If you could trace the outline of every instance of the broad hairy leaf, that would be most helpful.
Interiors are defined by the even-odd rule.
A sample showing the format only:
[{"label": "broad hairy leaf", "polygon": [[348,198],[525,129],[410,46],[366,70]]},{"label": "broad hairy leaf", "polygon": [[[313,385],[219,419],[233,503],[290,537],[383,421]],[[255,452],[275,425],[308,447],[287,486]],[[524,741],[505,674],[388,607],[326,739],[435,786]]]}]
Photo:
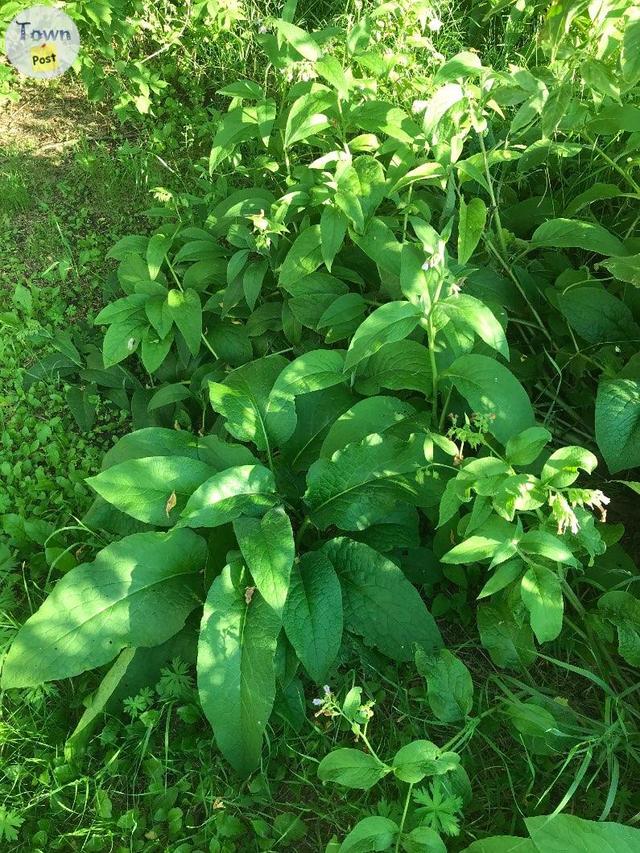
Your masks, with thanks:
[{"label": "broad hairy leaf", "polygon": [[640,829],[613,822],[585,820],[573,815],[560,814],[525,818],[525,824],[538,853],[564,853],[569,850],[579,850],[585,853],[598,853],[598,851],[615,851],[615,853],[633,853],[640,848]]},{"label": "broad hairy leaf", "polygon": [[198,355],[200,347],[202,328],[202,309],[199,294],[194,290],[179,291],[174,289],[169,291],[167,298],[168,313],[182,334],[192,355]]},{"label": "broad hairy leaf", "polygon": [[475,250],[482,236],[487,218],[487,209],[483,199],[474,196],[467,205],[462,197],[460,203],[458,229],[458,262],[462,265],[466,264]]},{"label": "broad hairy leaf", "polygon": [[531,630],[525,619],[524,605],[520,604],[520,608],[515,607],[511,596],[507,594],[509,590],[504,590],[487,602],[480,604],[477,611],[477,622],[482,644],[487,650],[492,660],[497,666],[518,669],[529,666],[537,657]]},{"label": "broad hairy leaf", "polygon": [[545,484],[558,488],[566,488],[574,483],[582,470],[590,474],[596,467],[598,463],[597,457],[592,453],[584,448],[572,445],[568,445],[553,452],[549,457],[542,468],[541,479]]},{"label": "broad hairy leaf", "polygon": [[482,525],[473,529],[472,534],[444,554],[441,558],[441,563],[457,565],[466,565],[474,562],[492,558],[499,549],[503,550],[506,546],[510,546],[512,556],[516,553],[518,534],[516,526],[492,514]]},{"label": "broad hairy leaf", "polygon": [[321,242],[321,246],[322,258],[328,270],[330,270],[335,257],[342,245],[346,232],[347,224],[344,215],[336,208],[328,205],[323,208],[320,222]]},{"label": "broad hairy leaf", "polygon": [[382,132],[401,142],[411,144],[419,132],[419,128],[407,114],[399,108],[386,102],[370,100],[352,109],[349,116],[350,123],[363,130],[373,133]]},{"label": "broad hairy leaf", "polygon": [[336,302],[338,298],[347,295],[348,286],[338,279],[326,273],[315,272],[287,286],[286,290],[291,296],[287,303],[294,317],[303,325],[312,329],[320,328],[320,324],[324,314]]},{"label": "broad hairy leaf", "polygon": [[363,818],[356,825],[346,836],[339,849],[339,853],[364,853],[364,851],[382,851],[390,849],[399,831],[398,825],[391,819],[377,815]]},{"label": "broad hairy leaf", "polygon": [[147,427],[121,437],[114,446],[104,455],[102,464],[103,470],[129,460],[155,456],[170,456],[175,455],[199,460],[218,470],[236,465],[249,464],[256,461],[254,456],[246,447],[226,442],[214,435],[198,436],[185,430],[176,430],[159,427]]},{"label": "broad hairy leaf", "polygon": [[343,530],[362,530],[386,515],[399,499],[411,502],[417,493],[416,485],[404,475],[410,475],[427,464],[424,452],[425,435],[415,434],[408,440],[372,433],[359,443],[349,445],[329,459],[319,459],[310,468],[307,477],[307,490],[304,498],[314,524],[322,529],[334,524]]},{"label": "broad hairy leaf", "polygon": [[610,472],[613,473],[640,465],[640,382],[632,379],[601,380],[597,391],[595,420],[596,440]]},{"label": "broad hairy leaf", "polygon": [[225,427],[229,433],[239,440],[253,442],[259,450],[265,451],[269,446],[269,437],[266,424],[266,406],[269,394],[277,378],[288,363],[282,356],[275,354],[251,362],[228,373],[223,382],[209,382],[209,394],[212,407],[225,418]]},{"label": "broad hairy leaf", "polygon": [[522,432],[512,437],[507,441],[505,449],[507,459],[510,464],[518,466],[523,466],[532,464],[537,458],[546,445],[552,440],[552,434],[544,427],[533,426],[526,429]]},{"label": "broad hairy leaf", "polygon": [[[284,141],[286,149],[297,142],[303,141],[327,129],[330,125],[330,120],[328,114],[336,105],[336,98],[335,93],[324,87],[319,87],[315,85],[314,90],[296,99],[292,105],[287,118]],[[315,230],[318,226],[313,226]]]},{"label": "broad hairy leaf", "polygon": [[451,380],[456,389],[466,400],[473,412],[490,416],[489,430],[503,445],[511,438],[534,424],[534,413],[528,396],[524,388],[507,367],[494,359],[476,354],[469,354],[458,357],[449,368],[443,372],[442,377]]},{"label": "broad hairy leaf", "polygon": [[320,57],[321,53],[320,47],[313,37],[298,26],[281,19],[275,18],[274,23],[277,29],[290,45],[304,58],[314,63]]},{"label": "broad hairy leaf", "polygon": [[404,339],[415,329],[423,313],[421,308],[408,302],[400,301],[394,301],[381,306],[365,319],[355,332],[346,355],[345,364],[345,370],[352,369],[364,359],[374,354],[385,344]]},{"label": "broad hairy leaf", "polygon": [[205,482],[192,494],[182,512],[177,527],[216,527],[234,520],[243,514],[255,514],[260,511],[273,506],[277,501],[274,476],[270,470],[260,465],[245,465],[231,467],[216,474]]},{"label": "broad hairy leaf", "polygon": [[423,649],[417,648],[415,657],[416,667],[427,683],[427,696],[431,709],[436,717],[443,722],[450,723],[462,720],[471,712],[473,701],[473,683],[469,671],[463,662],[447,649],[441,648],[428,655]]},{"label": "broad hairy leaf", "polygon": [[390,772],[391,768],[377,760],[373,756],[358,749],[347,748],[335,749],[322,759],[318,767],[318,776],[324,782],[331,782],[350,788],[368,790]]},{"label": "broad hairy leaf", "polygon": [[68,572],[57,584],[42,606],[21,628],[13,642],[4,664],[2,678],[2,687],[26,687],[73,676],[110,662],[124,646],[142,647],[160,645],[179,630],[189,614],[198,605],[206,556],[206,546],[202,538],[187,530],[174,530],[167,533],[137,533],[111,544],[98,553],[93,563],[80,565]]},{"label": "broad hairy leaf", "polygon": [[626,250],[621,241],[602,226],[596,223],[570,219],[558,218],[546,222],[539,226],[532,236],[531,243],[533,247],[568,248],[580,248],[586,251],[609,256],[626,255]]},{"label": "broad hairy leaf", "polygon": [[522,599],[529,612],[532,629],[539,643],[550,641],[558,637],[562,629],[564,605],[560,578],[556,572],[542,566],[536,565],[528,568],[521,581],[521,593]]},{"label": "broad hairy leaf", "polygon": [[277,444],[281,445],[289,439],[295,430],[297,419],[294,397],[331,387],[346,382],[346,377],[343,371],[344,363],[344,352],[339,350],[329,350],[321,349],[305,353],[287,365],[278,376],[270,393],[265,412],[267,431],[273,437]]},{"label": "broad hairy leaf", "polygon": [[618,280],[630,283],[640,288],[640,254],[636,254],[615,258],[611,258],[601,262],[600,266],[604,267]]},{"label": "broad hairy leaf", "polygon": [[379,217],[373,217],[367,225],[363,233],[352,232],[351,236],[355,244],[383,270],[396,277],[400,277],[402,247],[392,231]]},{"label": "broad hairy leaf", "polygon": [[572,288],[558,295],[558,304],[561,312],[578,335],[590,343],[620,343],[640,339],[640,326],[635,322],[631,311],[624,302],[608,292],[604,287],[581,286]]},{"label": "broad hairy leaf", "polygon": [[345,538],[338,538],[327,543],[322,550],[333,564],[341,582],[344,608],[344,623],[346,629],[363,637],[365,642],[395,660],[406,661],[413,659],[413,647],[417,644],[429,652],[441,647],[442,641],[438,628],[417,591],[406,578],[398,566],[365,544]]},{"label": "broad hairy leaf", "polygon": [[277,507],[267,511],[262,518],[240,517],[233,522],[234,530],[241,552],[258,590],[268,605],[281,616],[287,596],[291,572],[295,555],[295,547],[292,528],[288,516],[282,508]]},{"label": "broad hairy leaf", "polygon": [[460,294],[438,302],[434,309],[435,323],[450,321],[453,325],[462,329],[469,329],[483,341],[506,358],[509,358],[509,350],[504,330],[492,311],[480,300],[466,294]]},{"label": "broad hairy leaf", "polygon": [[427,740],[416,740],[402,746],[396,753],[393,760],[393,768],[395,776],[402,781],[416,784],[426,776],[432,776],[441,775],[453,769],[460,763],[457,754],[450,752],[443,752],[433,743]]},{"label": "broad hairy leaf", "polygon": [[200,631],[197,666],[199,695],[203,710],[213,729],[217,744],[225,757],[240,774],[248,775],[259,765],[263,735],[274,703],[276,686],[274,659],[278,635],[281,627],[280,618],[256,590],[250,598],[243,587],[242,569],[236,565],[225,567],[212,584],[206,599]]},{"label": "broad hairy leaf", "polygon": [[286,635],[309,676],[318,683],[322,682],[338,654],[342,640],[343,625],[342,598],[340,583],[332,563],[321,551],[305,553],[292,568],[289,591],[283,615],[283,622]]},{"label": "broad hairy leaf", "polygon": [[290,439],[283,445],[282,453],[295,472],[306,471],[318,457],[320,448],[329,429],[336,419],[353,404],[356,398],[345,385],[338,385],[298,397],[296,401],[296,413],[297,417],[296,428]]},{"label": "broad hairy leaf", "polygon": [[402,846],[405,853],[446,853],[446,847],[438,832],[425,824],[416,827],[403,837]]},{"label": "broad hairy leaf", "polygon": [[[110,467],[96,476],[87,478],[86,482],[103,498],[123,512],[143,522],[163,527],[173,525],[191,494],[206,480],[215,473],[215,469],[200,460],[182,456],[154,456],[125,461]],[[168,507],[168,502],[172,496],[176,499]]]},{"label": "broad hairy leaf", "polygon": [[280,269],[279,282],[283,288],[299,279],[314,272],[322,264],[321,234],[320,225],[308,227],[298,235],[287,255]]},{"label": "broad hairy leaf", "polygon": [[319,455],[323,458],[330,458],[336,450],[342,450],[349,444],[360,442],[373,432],[381,434],[387,429],[405,419],[415,411],[413,406],[394,397],[386,396],[373,396],[360,401],[338,417],[331,426],[325,438]]},{"label": "broad hairy leaf", "polygon": [[618,647],[620,655],[632,666],[640,667],[640,600],[628,592],[620,590],[613,590],[602,595],[598,602],[598,608],[602,615],[616,627],[618,635]]},{"label": "broad hairy leaf", "polygon": [[383,346],[369,358],[358,366],[356,378],[356,386],[359,391],[367,396],[379,393],[381,388],[392,390],[415,390],[430,398],[432,391],[432,375],[429,352],[425,346],[414,340],[400,340]]}]

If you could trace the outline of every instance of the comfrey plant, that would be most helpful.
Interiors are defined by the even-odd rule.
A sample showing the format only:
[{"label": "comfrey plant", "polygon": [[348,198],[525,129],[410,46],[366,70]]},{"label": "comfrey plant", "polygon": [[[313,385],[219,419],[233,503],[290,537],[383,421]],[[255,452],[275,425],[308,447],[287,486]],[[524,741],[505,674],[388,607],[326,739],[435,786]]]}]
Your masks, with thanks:
[{"label": "comfrey plant", "polygon": [[[222,90],[232,100],[212,144],[210,172],[232,169],[248,184],[210,205],[194,203],[193,223],[165,221],[151,237],[127,236],[112,251],[124,296],[103,309],[96,322],[108,326],[102,351],[107,368],[137,352],[152,381],[135,399],[150,425],[120,439],[104,458],[102,473],[87,481],[99,496],[84,522],[111,540],[90,562],[70,570],[18,633],[3,666],[3,687],[23,687],[72,676],[115,660],[99,696],[105,703],[133,661],[186,632],[198,635],[197,671],[200,700],[221,750],[241,774],[259,767],[263,735],[277,697],[301,703],[301,671],[320,685],[335,665],[344,642],[362,641],[393,661],[412,661],[416,653],[449,660],[426,598],[453,585],[479,594],[478,639],[499,667],[526,667],[562,631],[565,602],[585,614],[572,582],[604,551],[607,540],[591,512],[604,513],[607,500],[601,491],[576,487],[577,476],[593,472],[597,457],[581,446],[550,447],[558,392],[549,406],[546,386],[538,390],[531,328],[548,340],[550,361],[557,364],[551,325],[559,327],[558,340],[573,340],[575,316],[563,301],[569,293],[623,305],[594,274],[584,289],[565,268],[567,290],[544,292],[548,250],[564,247],[604,256],[607,270],[635,269],[629,245],[596,223],[553,216],[530,232],[526,223],[517,238],[502,222],[500,194],[509,182],[525,184],[564,119],[554,85],[521,68],[508,75],[488,69],[473,52],[444,61],[412,114],[376,97],[374,21],[366,17],[341,39],[332,30],[310,35],[286,19],[277,19],[263,43],[276,69],[310,62],[316,75],[274,98],[254,81],[241,80]],[[622,656],[631,663],[639,658],[638,601],[624,588],[601,596],[593,637],[608,655],[616,626]],[[613,408],[602,450],[612,471],[634,463],[633,425]],[[587,103],[580,87],[572,95],[584,126],[600,121],[605,96]],[[634,400],[636,380],[603,379],[605,397]],[[605,58],[636,79],[640,71],[619,47]],[[635,23],[621,13],[616,20],[623,35]],[[490,116],[504,135],[496,141],[487,128]],[[433,809],[440,787],[427,792]],[[611,450],[610,432],[624,443]]]}]

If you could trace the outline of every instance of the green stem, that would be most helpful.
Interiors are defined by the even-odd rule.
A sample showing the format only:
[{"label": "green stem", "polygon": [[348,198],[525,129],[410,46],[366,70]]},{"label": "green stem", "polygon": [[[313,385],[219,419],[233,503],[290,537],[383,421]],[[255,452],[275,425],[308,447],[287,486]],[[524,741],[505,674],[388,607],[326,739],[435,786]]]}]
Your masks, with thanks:
[{"label": "green stem", "polygon": [[433,398],[432,417],[432,421],[435,426],[438,422],[438,373],[435,355],[435,342],[431,323],[430,322],[428,335],[429,355],[432,374],[432,392]]},{"label": "green stem", "polygon": [[204,334],[205,333],[201,333],[201,338],[205,345],[211,353],[217,360],[219,357],[208,341]]},{"label": "green stem", "polygon": [[399,830],[395,847],[395,853],[399,853],[400,847],[401,839],[405,824],[414,783],[409,783],[409,786],[399,827]]},{"label": "green stem", "polygon": [[498,239],[503,256],[506,258],[508,253],[504,237],[501,219],[489,166],[487,153],[482,133],[478,135],[483,161],[484,168],[492,209],[492,214],[496,224]]}]

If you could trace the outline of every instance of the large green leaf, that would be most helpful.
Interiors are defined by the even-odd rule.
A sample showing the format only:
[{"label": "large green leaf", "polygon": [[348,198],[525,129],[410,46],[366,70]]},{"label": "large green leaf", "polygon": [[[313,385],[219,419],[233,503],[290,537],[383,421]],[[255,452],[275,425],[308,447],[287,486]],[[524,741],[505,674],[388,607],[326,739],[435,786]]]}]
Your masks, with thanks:
[{"label": "large green leaf", "polygon": [[[335,93],[323,87],[318,90],[303,95],[294,101],[289,111],[286,122],[284,140],[285,148],[316,135],[330,127],[329,112],[335,110],[336,104]],[[302,266],[306,265],[309,256],[300,259]],[[305,250],[313,244],[311,240],[304,246]],[[315,230],[319,226],[311,226]],[[285,275],[290,276],[285,270]],[[319,262],[314,265],[319,266]]]},{"label": "large green leaf", "polygon": [[348,834],[340,846],[339,853],[368,853],[368,851],[382,851],[390,849],[399,831],[398,825],[392,820],[381,816],[375,815],[362,818]]},{"label": "large green leaf", "polygon": [[427,681],[427,695],[430,706],[435,716],[443,722],[450,723],[462,720],[471,712],[473,701],[473,683],[469,671],[463,662],[447,649],[441,648],[430,654],[418,647],[415,659],[417,670]]},{"label": "large green leaf", "polygon": [[387,102],[368,100],[352,109],[349,118],[351,124],[370,133],[383,133],[403,143],[412,144],[419,133],[419,128],[409,115],[399,108]]},{"label": "large green leaf", "polygon": [[167,298],[168,313],[182,334],[189,349],[193,355],[197,355],[200,347],[202,328],[202,309],[199,295],[194,289],[189,289],[183,292],[174,289],[169,291]]},{"label": "large green leaf", "polygon": [[539,643],[550,641],[556,639],[562,631],[564,605],[562,591],[561,582],[556,572],[542,566],[537,565],[529,567],[521,581],[521,593],[522,599],[530,614],[531,627]]},{"label": "large green leaf", "polygon": [[298,235],[287,255],[280,270],[279,281],[280,285],[284,287],[314,272],[322,264],[321,234],[319,224],[307,228]]},{"label": "large green leaf", "polygon": [[25,687],[73,676],[109,662],[126,646],[154,646],[164,642],[181,628],[189,613],[197,606],[201,592],[201,579],[206,559],[206,547],[203,539],[188,530],[176,530],[166,533],[140,533],[129,536],[104,548],[91,563],[75,567],[60,580],[42,606],[22,627],[14,640],[4,665],[2,677],[2,687]]},{"label": "large green leaf", "polygon": [[314,330],[318,328],[325,312],[335,303],[340,296],[345,296],[348,291],[347,285],[333,276],[320,272],[316,272],[287,286],[287,291],[291,296],[287,303],[294,317],[303,325]]},{"label": "large green leaf", "polygon": [[482,340],[506,358],[510,355],[504,330],[491,310],[480,300],[466,294],[460,294],[441,301],[435,306],[433,314],[436,323],[449,321],[458,329],[463,331],[470,330]]},{"label": "large green leaf", "polygon": [[458,229],[458,262],[462,265],[466,264],[475,250],[482,236],[487,218],[487,209],[483,200],[479,197],[473,197],[467,205],[461,196]]},{"label": "large green leaf", "polygon": [[380,434],[415,412],[413,406],[394,397],[386,396],[374,396],[360,401],[338,417],[333,423],[326,436],[319,454],[324,458],[330,458],[336,450],[341,450],[349,444],[359,442],[374,432]]},{"label": "large green leaf", "polygon": [[105,334],[102,346],[104,367],[109,368],[119,363],[136,351],[148,330],[148,323],[136,317],[130,317],[125,320],[112,323]]},{"label": "large green leaf", "polygon": [[598,602],[598,607],[602,615],[606,618],[616,627],[618,635],[618,647],[620,655],[632,666],[640,667],[640,600],[630,593],[622,590],[612,590],[601,596]]},{"label": "large green leaf", "polygon": [[357,749],[349,748],[343,748],[334,750],[324,757],[318,767],[318,776],[324,782],[330,782],[350,788],[366,790],[372,787],[386,775],[391,769],[369,754]]},{"label": "large green leaf", "polygon": [[618,280],[630,283],[640,288],[640,254],[634,255],[626,256],[615,258],[611,258],[605,261],[601,262],[600,266],[604,267]]},{"label": "large green leaf", "polygon": [[143,522],[159,526],[171,526],[182,510],[191,494],[216,471],[211,466],[196,459],[182,456],[153,456],[144,458],[128,460],[115,465],[86,481],[100,496],[123,512]]},{"label": "large green leaf", "polygon": [[279,32],[290,45],[304,58],[313,63],[321,57],[321,51],[320,47],[313,37],[298,26],[281,19],[275,19],[274,23]]},{"label": "large green leaf", "polygon": [[293,567],[288,595],[283,616],[284,627],[289,640],[309,676],[316,682],[320,682],[325,678],[339,651],[342,642],[343,624],[342,598],[340,584],[333,565],[323,552],[307,552]]},{"label": "large green leaf", "polygon": [[640,466],[640,382],[632,379],[601,380],[597,393],[595,419],[596,439],[600,450],[611,473]]},{"label": "large green leaf", "polygon": [[103,471],[125,461],[155,456],[180,456],[198,460],[217,470],[241,464],[249,464],[257,460],[248,448],[239,444],[228,442],[214,435],[197,436],[187,431],[156,427],[147,427],[125,435],[104,455],[102,465]]},{"label": "large green leaf", "polygon": [[213,435],[197,436],[187,431],[156,427],[147,427],[125,435],[104,455],[102,465],[103,470],[129,460],[157,456],[180,456],[199,460],[219,470],[236,465],[249,464],[256,461],[249,449],[240,445],[228,443]]},{"label": "large green leaf", "polygon": [[640,19],[636,17],[632,18],[630,14],[624,30],[623,44],[621,56],[621,65],[624,81],[631,86],[635,86],[640,80]]},{"label": "large green leaf", "polygon": [[381,388],[392,390],[414,390],[430,397],[432,390],[432,373],[428,348],[413,340],[400,340],[385,345],[364,362],[360,363],[356,378],[356,386],[358,391],[368,396],[379,393]]},{"label": "large green leaf", "polygon": [[282,356],[275,354],[251,362],[232,371],[225,377],[224,382],[209,382],[210,400],[213,408],[225,418],[225,427],[230,434],[241,441],[252,441],[260,451],[269,448],[269,438],[266,425],[266,405],[269,394],[277,378],[288,363]]},{"label": "large green leaf", "polygon": [[386,515],[399,500],[411,501],[419,494],[414,482],[406,476],[427,465],[424,450],[425,435],[413,435],[408,440],[386,435],[372,434],[357,444],[350,444],[331,458],[318,460],[309,468],[305,498],[312,521],[322,529],[334,524],[343,530],[362,530]]},{"label": "large green leaf", "polygon": [[640,326],[634,321],[632,312],[625,303],[610,293],[603,287],[590,287],[574,287],[558,295],[558,303],[560,310],[576,333],[590,343],[621,343],[632,340],[640,340]]},{"label": "large green leaf", "polygon": [[283,509],[277,507],[270,510],[261,518],[239,517],[234,522],[234,529],[239,547],[256,585],[263,598],[279,614],[281,614],[287,597],[290,576],[295,555],[295,545],[290,521]]},{"label": "large green leaf", "polygon": [[260,465],[244,465],[229,468],[215,475],[201,485],[188,500],[177,526],[182,527],[216,527],[234,520],[243,514],[255,514],[265,508],[272,507],[277,501],[275,494],[275,481],[271,471]]},{"label": "large green leaf", "polygon": [[339,385],[298,397],[296,401],[297,422],[295,432],[282,448],[283,455],[291,465],[294,471],[306,471],[318,457],[320,448],[329,429],[338,417],[353,404],[356,399],[350,389],[343,385]]},{"label": "large green leaf", "polygon": [[224,755],[239,773],[246,776],[259,765],[263,735],[274,703],[276,685],[274,659],[278,635],[281,626],[279,617],[256,590],[250,597],[243,586],[242,568],[227,565],[212,584],[205,603],[198,648],[198,689],[203,710],[213,729],[217,744]]},{"label": "large green leaf", "polygon": [[494,836],[489,838],[476,841],[464,849],[463,853],[541,853],[530,839],[513,836]]},{"label": "large green leaf", "polygon": [[349,347],[345,361],[345,371],[353,368],[364,359],[374,354],[385,344],[404,339],[415,329],[423,313],[421,308],[408,302],[402,301],[394,301],[381,306],[365,319],[355,332]]},{"label": "large green leaf", "polygon": [[596,223],[562,218],[558,218],[546,222],[539,226],[532,236],[531,243],[534,247],[565,248],[580,248],[586,251],[609,256],[615,256],[628,254],[621,241],[602,226]]},{"label": "large green leaf", "polygon": [[537,656],[530,627],[525,621],[526,613],[522,604],[519,609],[514,607],[511,599],[504,591],[492,597],[491,602],[480,604],[477,611],[478,627],[482,644],[488,651],[492,660],[497,666],[517,669],[529,666]]},{"label": "large green leaf", "polygon": [[459,393],[464,397],[473,411],[490,417],[489,430],[503,445],[511,438],[534,424],[534,413],[526,391],[509,369],[494,359],[476,354],[469,354],[458,357],[449,368],[443,372],[442,377],[451,380]]},{"label": "large green leaf", "polygon": [[598,822],[584,819],[568,814],[555,814],[557,815],[540,816],[525,818],[525,823],[537,852],[542,853],[568,853],[568,851],[579,851],[583,853],[636,853],[640,848],[640,829],[612,822]]},{"label": "large green leaf", "polygon": [[334,566],[342,586],[345,629],[362,636],[366,643],[377,648],[386,655],[396,660],[407,661],[412,659],[414,644],[429,652],[442,647],[442,641],[438,628],[417,591],[406,578],[398,566],[365,544],[345,538],[330,540],[322,549]]},{"label": "large green leaf", "polygon": [[295,430],[297,419],[295,405],[295,397],[345,383],[347,378],[343,372],[344,362],[344,352],[339,350],[327,350],[321,349],[305,353],[286,366],[279,375],[273,386],[266,407],[265,414],[268,433],[280,445],[286,442]]},{"label": "large green leaf", "polygon": [[326,267],[331,270],[332,264],[343,243],[346,233],[347,223],[345,217],[342,212],[335,207],[328,205],[323,208],[320,222],[321,238],[321,247],[322,257]]}]

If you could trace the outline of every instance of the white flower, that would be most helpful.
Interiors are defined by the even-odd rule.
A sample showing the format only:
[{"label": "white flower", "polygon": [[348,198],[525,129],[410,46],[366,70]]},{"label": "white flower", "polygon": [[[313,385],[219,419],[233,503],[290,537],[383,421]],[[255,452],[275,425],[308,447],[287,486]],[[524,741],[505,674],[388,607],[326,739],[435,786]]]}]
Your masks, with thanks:
[{"label": "white flower", "polygon": [[443,25],[442,21],[439,18],[435,17],[428,22],[428,27],[430,31],[435,33],[440,31]]}]

